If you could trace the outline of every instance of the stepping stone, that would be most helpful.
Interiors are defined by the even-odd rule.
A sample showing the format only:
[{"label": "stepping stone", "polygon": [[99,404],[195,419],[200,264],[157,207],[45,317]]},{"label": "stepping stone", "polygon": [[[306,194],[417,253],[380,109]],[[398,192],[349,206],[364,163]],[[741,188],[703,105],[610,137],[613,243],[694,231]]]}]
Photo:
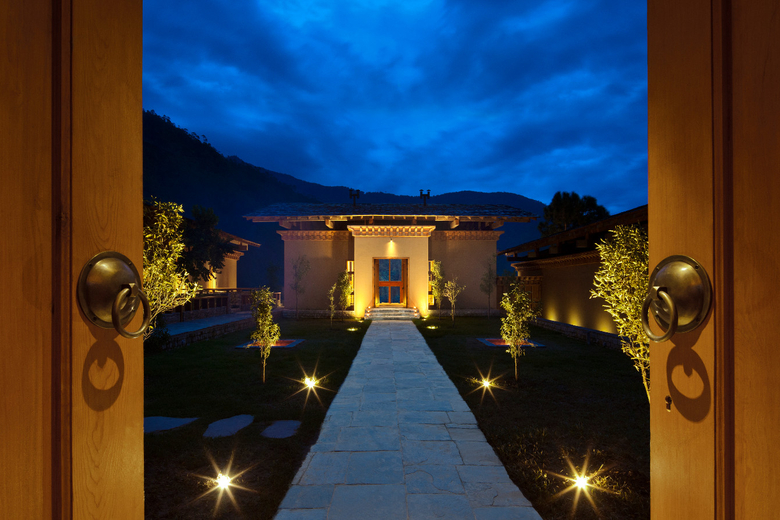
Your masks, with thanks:
[{"label": "stepping stone", "polygon": [[262,436],[269,438],[286,438],[290,437],[296,433],[298,428],[301,424],[301,421],[293,420],[279,420],[274,422],[261,433]]},{"label": "stepping stone", "polygon": [[151,416],[144,418],[144,432],[149,433],[168,430],[180,427],[193,422],[198,418],[175,418],[160,416]]},{"label": "stepping stone", "polygon": [[233,417],[221,420],[211,423],[204,434],[204,437],[222,437],[232,435],[252,423],[254,419],[254,417],[250,415],[239,415]]}]

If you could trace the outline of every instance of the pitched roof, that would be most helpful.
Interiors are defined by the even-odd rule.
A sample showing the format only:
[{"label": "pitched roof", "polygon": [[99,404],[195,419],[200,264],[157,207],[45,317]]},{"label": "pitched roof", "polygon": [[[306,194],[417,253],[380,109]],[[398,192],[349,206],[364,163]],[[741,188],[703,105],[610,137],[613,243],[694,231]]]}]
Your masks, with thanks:
[{"label": "pitched roof", "polygon": [[524,252],[538,250],[544,247],[561,244],[590,236],[600,234],[612,229],[618,225],[627,225],[642,222],[646,222],[648,218],[648,206],[644,205],[615,215],[613,215],[592,223],[527,242],[498,252],[499,255],[514,255],[514,259],[518,259],[517,255]]},{"label": "pitched roof", "polygon": [[282,203],[278,203],[263,208],[243,217],[254,222],[270,222],[282,220],[348,220],[374,218],[410,218],[440,220],[463,218],[470,220],[501,220],[513,222],[526,222],[538,217],[522,209],[506,205],[490,204],[475,205],[465,204],[359,204],[354,205],[350,203],[341,204]]}]

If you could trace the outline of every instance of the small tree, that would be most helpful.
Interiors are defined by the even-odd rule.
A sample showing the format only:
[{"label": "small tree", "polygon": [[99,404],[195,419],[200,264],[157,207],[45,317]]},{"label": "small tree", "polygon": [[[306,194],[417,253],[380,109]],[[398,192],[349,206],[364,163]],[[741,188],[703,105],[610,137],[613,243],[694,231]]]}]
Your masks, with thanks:
[{"label": "small tree", "polygon": [[150,306],[150,326],[143,332],[144,340],[149,337],[156,326],[157,316],[180,305],[183,305],[194,297],[198,289],[198,283],[188,281],[188,272],[177,264],[185,247],[182,237],[183,206],[172,202],[162,202],[156,199],[144,202],[143,221],[144,225],[143,232],[144,241],[143,264],[143,284]]},{"label": "small tree", "polygon": [[530,293],[524,290],[521,285],[516,283],[511,286],[510,292],[503,295],[501,306],[506,312],[506,317],[502,318],[502,322],[500,330],[502,338],[509,346],[508,353],[512,356],[514,363],[515,380],[518,380],[517,363],[518,357],[525,354],[524,347],[530,337],[528,323],[540,314],[533,304]]},{"label": "small tree", "polygon": [[590,298],[600,297],[606,301],[604,308],[612,317],[621,340],[621,347],[624,353],[631,358],[637,371],[641,374],[648,401],[650,400],[650,375],[649,340],[644,331],[641,322],[641,311],[648,289],[648,273],[649,255],[647,234],[640,226],[616,226],[611,235],[596,246],[601,258],[601,266],[594,276],[594,288],[590,292]]},{"label": "small tree", "polygon": [[266,364],[272,348],[280,338],[280,329],[278,325],[274,323],[272,313],[275,303],[272,293],[268,287],[263,286],[251,292],[252,310],[252,314],[256,324],[255,330],[250,337],[254,341],[254,345],[259,346],[262,358],[263,370],[262,381],[265,383]]},{"label": "small tree", "polygon": [[441,267],[441,262],[433,259],[430,263],[430,271],[431,287],[439,318],[441,320],[441,303],[443,298],[444,286],[445,284],[443,271]]},{"label": "small tree", "polygon": [[337,290],[338,282],[335,282],[330,288],[328,292],[329,305],[331,328],[333,328],[333,319],[336,307],[335,296]]},{"label": "small tree", "polygon": [[310,264],[306,255],[300,255],[291,263],[292,273],[292,280],[289,286],[295,294],[296,298],[296,303],[295,307],[296,311],[296,319],[298,319],[298,304],[299,296],[305,293],[305,288],[304,279],[310,269]]},{"label": "small tree", "polygon": [[341,310],[341,321],[343,321],[346,310],[349,305],[350,296],[352,292],[352,287],[349,272],[345,270],[339,273],[335,286],[338,297],[337,301],[339,309]]},{"label": "small tree", "polygon": [[452,320],[454,323],[454,318],[455,306],[457,297],[465,288],[465,286],[458,285],[456,276],[452,281],[448,281],[444,284],[444,288],[443,295],[447,298],[451,305],[451,312]]},{"label": "small tree", "polygon": [[496,254],[492,254],[484,263],[485,270],[481,279],[480,290],[487,295],[488,305],[488,318],[490,318],[490,306],[491,296],[496,284]]}]

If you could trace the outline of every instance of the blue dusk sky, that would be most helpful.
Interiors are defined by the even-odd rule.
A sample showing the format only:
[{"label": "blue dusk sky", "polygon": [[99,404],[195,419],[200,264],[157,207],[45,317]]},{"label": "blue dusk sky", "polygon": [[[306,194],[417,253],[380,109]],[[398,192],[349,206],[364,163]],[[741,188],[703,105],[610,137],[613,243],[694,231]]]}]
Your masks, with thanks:
[{"label": "blue dusk sky", "polygon": [[594,196],[614,214],[647,203],[647,89],[646,2],[630,0],[256,0],[252,1],[144,0],[144,107],[170,117],[178,125],[205,136],[224,155],[236,155],[250,163],[317,183],[409,195],[431,188],[433,194],[464,190],[515,192],[547,203],[558,190]]}]

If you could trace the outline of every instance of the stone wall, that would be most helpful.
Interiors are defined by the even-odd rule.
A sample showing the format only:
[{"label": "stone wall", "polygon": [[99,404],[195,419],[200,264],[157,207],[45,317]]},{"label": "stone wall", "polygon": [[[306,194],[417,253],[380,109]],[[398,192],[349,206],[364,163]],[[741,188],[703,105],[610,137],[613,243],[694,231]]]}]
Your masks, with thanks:
[{"label": "stone wall", "polygon": [[554,321],[548,320],[541,318],[537,318],[535,325],[550,330],[558,332],[570,337],[584,341],[589,344],[597,344],[611,348],[621,348],[620,337],[615,334],[608,333],[601,331]]},{"label": "stone wall", "polygon": [[182,333],[171,337],[164,350],[172,350],[199,341],[211,339],[230,333],[241,330],[254,328],[255,322],[251,317],[243,320],[217,325],[203,329]]}]

